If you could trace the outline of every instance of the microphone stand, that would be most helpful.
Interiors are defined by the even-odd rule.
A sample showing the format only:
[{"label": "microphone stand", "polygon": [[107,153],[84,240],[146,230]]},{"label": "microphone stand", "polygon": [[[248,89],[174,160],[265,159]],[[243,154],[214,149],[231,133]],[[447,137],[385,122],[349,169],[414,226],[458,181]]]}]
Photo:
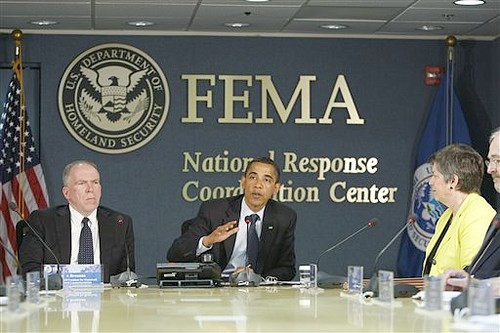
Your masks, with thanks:
[{"label": "microphone stand", "polygon": [[238,273],[232,273],[230,277],[230,284],[233,286],[238,286],[241,284],[257,286],[260,284],[262,278],[259,274],[255,273],[250,270],[250,265],[248,255],[249,233],[249,229],[251,222],[250,216],[245,216],[245,222],[247,225],[247,233],[246,238],[247,244],[245,252],[245,269]]},{"label": "microphone stand", "polygon": [[375,218],[370,220],[367,224],[358,230],[342,240],[321,253],[316,261],[316,265],[318,270],[317,277],[317,282],[319,287],[324,288],[333,288],[342,284],[348,280],[343,276],[331,275],[325,272],[319,270],[319,263],[321,258],[327,253],[333,250],[360,233],[366,229],[370,227],[376,226],[379,220]]},{"label": "microphone stand", "polygon": [[[395,241],[407,228],[408,226],[412,224],[416,221],[415,217],[411,216],[405,224],[397,233],[386,245],[378,254],[375,260],[374,265],[373,272],[368,284],[364,290],[373,292],[373,296],[377,298],[379,290],[378,285],[378,263],[381,257],[386,251]],[[411,287],[415,288],[413,286],[405,285],[401,285],[401,287],[397,287],[400,285],[394,285],[395,292],[395,296],[405,297],[404,293],[412,293]]]},{"label": "microphone stand", "polygon": [[245,269],[246,279],[248,282],[250,275],[250,266],[248,252],[248,246],[250,238],[249,235],[249,230],[251,222],[250,218],[249,217],[245,217],[246,229],[246,240],[245,259]]},{"label": "microphone stand", "polygon": [[[116,275],[110,276],[110,282],[113,287],[129,287],[133,286],[137,288],[137,287],[141,287],[142,283],[138,281],[138,275],[130,269],[130,257],[127,240],[125,234],[124,241],[124,246],[126,257],[126,270]],[[118,222],[124,218],[122,216],[118,216]]]},{"label": "microphone stand", "polygon": [[245,270],[248,277],[249,269],[249,262],[248,253],[249,235],[249,228],[251,221],[247,218],[245,218],[246,226],[246,240],[245,259]]},{"label": "microphone stand", "polygon": [[378,293],[378,263],[381,257],[385,252],[393,243],[399,236],[406,228],[407,228],[408,224],[408,222],[391,240],[378,254],[375,260],[374,264],[373,273],[366,288],[368,290],[370,290],[374,292],[374,293]]},{"label": "microphone stand", "polygon": [[372,222],[371,220],[368,224],[363,227],[352,234],[345,238],[341,241],[321,253],[317,260],[316,264],[319,268],[319,263],[322,256],[336,248],[341,245],[345,242],[356,236],[358,234],[365,230],[367,228],[376,225],[376,223],[371,224]]},{"label": "microphone stand", "polygon": [[468,270],[469,274],[473,274],[476,267],[483,257],[486,251],[492,242],[493,239],[498,231],[500,227],[500,212],[492,220],[488,229],[482,245],[480,249],[477,253],[476,256],[469,266]]}]

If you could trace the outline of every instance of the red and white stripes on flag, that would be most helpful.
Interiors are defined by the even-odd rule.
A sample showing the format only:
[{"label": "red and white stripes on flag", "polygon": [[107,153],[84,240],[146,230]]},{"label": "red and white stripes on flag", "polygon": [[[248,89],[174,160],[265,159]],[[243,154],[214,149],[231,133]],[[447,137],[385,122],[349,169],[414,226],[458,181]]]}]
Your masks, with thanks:
[{"label": "red and white stripes on flag", "polygon": [[27,218],[33,210],[48,207],[48,195],[40,160],[36,151],[30,126],[26,113],[22,88],[22,75],[20,62],[14,61],[13,74],[8,90],[0,120],[0,166],[1,192],[0,236],[1,243],[8,248],[7,252],[0,244],[0,281],[4,281],[9,276],[16,272],[16,260],[9,252],[17,254],[16,225],[20,218],[15,212],[9,209],[9,202],[15,202],[20,213]]}]

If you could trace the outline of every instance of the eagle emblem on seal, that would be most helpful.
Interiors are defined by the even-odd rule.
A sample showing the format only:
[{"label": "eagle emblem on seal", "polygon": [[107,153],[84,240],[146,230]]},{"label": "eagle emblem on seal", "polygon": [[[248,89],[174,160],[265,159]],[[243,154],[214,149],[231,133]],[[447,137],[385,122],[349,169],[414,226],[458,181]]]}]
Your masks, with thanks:
[{"label": "eagle emblem on seal", "polygon": [[[82,66],[80,66],[80,72],[89,84],[89,89],[83,89],[80,101],[83,110],[87,110],[86,115],[88,118],[102,114],[111,122],[114,123],[122,119],[129,120],[132,115],[146,110],[149,100],[145,89],[139,84],[148,71],[145,69],[134,71],[129,71],[129,73],[114,73],[109,71],[101,72]],[[129,115],[128,117],[123,115]]]}]

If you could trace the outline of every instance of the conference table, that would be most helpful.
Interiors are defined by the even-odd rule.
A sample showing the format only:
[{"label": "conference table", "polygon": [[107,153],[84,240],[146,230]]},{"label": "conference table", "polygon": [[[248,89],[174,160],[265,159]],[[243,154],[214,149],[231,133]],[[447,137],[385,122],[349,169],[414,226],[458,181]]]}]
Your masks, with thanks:
[{"label": "conference table", "polygon": [[6,306],[0,307],[1,332],[207,332],[442,332],[449,331],[453,319],[449,311],[428,312],[423,310],[421,302],[410,298],[398,299],[391,303],[383,303],[374,298],[368,298],[347,294],[340,289],[303,288],[297,285],[284,285],[194,288],[160,288],[156,285],[150,285],[145,288],[115,288],[107,287],[95,289],[61,290],[54,294],[40,295],[39,303],[33,304],[24,301],[16,312],[12,312]]}]

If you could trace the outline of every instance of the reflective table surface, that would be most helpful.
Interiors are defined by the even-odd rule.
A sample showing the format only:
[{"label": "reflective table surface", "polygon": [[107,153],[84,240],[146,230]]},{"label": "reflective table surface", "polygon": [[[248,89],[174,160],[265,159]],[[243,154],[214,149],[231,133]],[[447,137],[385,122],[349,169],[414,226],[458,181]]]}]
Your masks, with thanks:
[{"label": "reflective table surface", "polygon": [[160,288],[150,285],[149,288],[106,288],[99,290],[83,290],[61,291],[52,295],[41,295],[38,304],[22,303],[19,310],[12,312],[6,306],[0,307],[1,332],[156,332],[361,332],[448,332],[452,317],[449,311],[427,313],[421,311],[419,302],[411,299],[396,299],[393,303],[383,304],[374,299],[367,299],[345,294],[338,289],[307,289],[293,286],[199,288]]}]

